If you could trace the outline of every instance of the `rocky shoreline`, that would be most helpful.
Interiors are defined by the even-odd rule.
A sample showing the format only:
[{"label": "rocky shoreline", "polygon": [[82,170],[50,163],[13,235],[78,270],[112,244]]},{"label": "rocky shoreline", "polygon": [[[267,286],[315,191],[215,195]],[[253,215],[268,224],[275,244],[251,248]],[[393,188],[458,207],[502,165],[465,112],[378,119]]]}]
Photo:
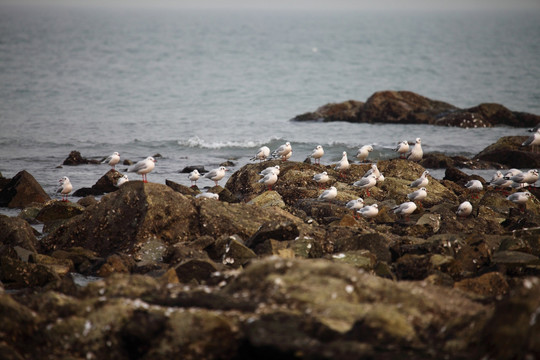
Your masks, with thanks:
[{"label": "rocky shoreline", "polygon": [[517,127],[533,127],[540,123],[540,116],[528,113],[512,111],[500,104],[488,103],[480,104],[471,108],[463,109],[441,101],[433,100],[410,91],[379,91],[369,97],[366,102],[351,100],[340,103],[333,103],[322,106],[313,112],[309,112],[295,116],[291,121],[320,121],[324,122],[343,121],[357,123],[390,123],[413,124],[423,124],[469,128],[491,127],[503,125]]},{"label": "rocky shoreline", "polygon": [[[528,188],[533,195],[524,209],[508,200],[504,192],[487,187],[484,179],[461,172],[456,166],[469,162],[469,167],[511,166],[508,161],[524,161],[528,168],[535,167],[540,155],[519,147],[521,137],[506,138],[473,159],[452,159],[436,153],[423,159],[447,168],[444,180],[429,177],[428,196],[408,219],[397,216],[390,209],[408,199],[409,185],[430,165],[399,159],[383,160],[376,163],[386,180],[366,192],[350,185],[364,175],[371,164],[355,164],[342,176],[330,166],[275,160],[245,165],[230,177],[225,187],[216,186],[210,189],[220,200],[194,198],[201,190],[168,181],[164,184],[131,181],[117,188],[113,184],[121,174],[111,169],[91,189],[107,193],[99,201],[89,194],[75,203],[51,200],[31,175],[23,170],[12,179],[1,182],[0,205],[22,208],[19,217],[0,216],[0,269],[1,353],[9,359],[82,359],[123,358],[157,359],[177,357],[188,359],[334,359],[338,358],[487,359],[537,358],[540,351],[540,189]],[[371,220],[356,216],[344,203],[362,196],[367,205],[378,203],[380,214]],[[316,199],[322,191],[312,176],[326,170],[339,195],[329,202]],[[280,164],[279,178],[271,192],[258,182],[261,169]],[[475,198],[463,185],[472,178],[482,180],[485,188]],[[463,219],[456,215],[457,206],[466,199],[473,204],[473,214]],[[74,274],[99,278],[85,286],[76,285]],[[43,223],[43,234],[37,233],[30,224]],[[505,161],[509,149],[517,151]]]}]

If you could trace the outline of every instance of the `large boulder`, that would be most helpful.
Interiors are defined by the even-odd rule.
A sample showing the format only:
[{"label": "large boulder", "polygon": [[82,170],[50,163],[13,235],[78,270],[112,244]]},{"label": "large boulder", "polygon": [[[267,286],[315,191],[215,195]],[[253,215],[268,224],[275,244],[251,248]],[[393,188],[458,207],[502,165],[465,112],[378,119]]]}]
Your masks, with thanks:
[{"label": "large boulder", "polygon": [[474,157],[474,160],[490,161],[502,164],[509,167],[530,169],[531,168],[540,168],[540,153],[536,153],[532,152],[532,147],[522,147],[521,145],[529,136],[507,136],[501,138],[495,143],[490,145]]},{"label": "large boulder", "polygon": [[51,199],[49,196],[31,174],[24,170],[15,175],[3,188],[0,192],[0,207],[19,208],[23,208],[33,203],[44,203]]},{"label": "large boulder", "polygon": [[22,255],[26,255],[24,260],[28,259],[29,254],[37,254],[36,250],[37,240],[33,229],[28,222],[20,218],[14,217],[9,217],[4,215],[0,215],[0,236],[0,256],[9,256],[22,258]]},{"label": "large boulder", "polygon": [[119,178],[120,178],[124,175],[117,170],[111,169],[105,174],[90,188],[83,188],[76,190],[73,194],[73,196],[82,197],[93,195],[100,195],[118,190],[118,187],[115,186]]}]

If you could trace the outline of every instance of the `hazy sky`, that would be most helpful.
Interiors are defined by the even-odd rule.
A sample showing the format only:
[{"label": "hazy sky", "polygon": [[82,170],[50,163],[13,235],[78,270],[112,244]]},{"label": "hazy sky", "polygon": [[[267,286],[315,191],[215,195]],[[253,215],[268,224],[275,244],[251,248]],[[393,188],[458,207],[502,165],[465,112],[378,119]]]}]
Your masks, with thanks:
[{"label": "hazy sky", "polygon": [[417,10],[421,9],[432,10],[443,9],[447,10],[462,9],[476,10],[481,9],[497,10],[520,9],[535,9],[540,10],[540,0],[0,0],[0,4],[46,4],[50,3],[89,6],[100,5],[104,6],[139,7],[178,7],[201,8],[225,8],[292,9],[298,10],[305,9],[347,9],[370,10],[390,9],[399,10]]}]

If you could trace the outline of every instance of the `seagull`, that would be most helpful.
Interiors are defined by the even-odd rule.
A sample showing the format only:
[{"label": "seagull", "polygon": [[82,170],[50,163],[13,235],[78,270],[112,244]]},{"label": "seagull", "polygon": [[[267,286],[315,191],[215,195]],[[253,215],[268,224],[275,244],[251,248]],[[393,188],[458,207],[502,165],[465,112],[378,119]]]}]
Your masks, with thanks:
[{"label": "seagull", "polygon": [[377,216],[379,211],[378,209],[378,205],[376,204],[372,204],[374,205],[366,206],[356,211],[358,213],[364,217],[369,219],[373,218]]},{"label": "seagull", "polygon": [[262,179],[258,180],[259,183],[262,183],[267,186],[269,191],[272,189],[272,185],[276,183],[278,179],[278,177],[276,173],[271,171],[269,173],[265,175]]},{"label": "seagull", "polygon": [[218,186],[218,181],[222,179],[225,175],[225,172],[229,170],[222,166],[221,167],[211,170],[211,171],[204,175],[204,177],[210,179],[215,182],[215,186]]},{"label": "seagull", "polygon": [[337,189],[333,186],[331,186],[331,187],[323,192],[318,198],[318,200],[333,200],[337,195]]},{"label": "seagull", "polygon": [[372,174],[374,175],[377,180],[378,180],[381,175],[381,174],[376,164],[372,164],[370,169],[363,175],[363,178],[365,178]]},{"label": "seagull", "polygon": [[421,188],[407,195],[407,198],[412,201],[416,202],[418,201],[419,202],[421,207],[422,207],[422,205],[421,201],[427,197],[427,191],[425,187],[421,187]]},{"label": "seagull", "polygon": [[68,194],[72,191],[73,187],[68,177],[64,176],[59,181],[60,185],[58,189],[57,188],[56,193],[61,193],[62,195],[62,201],[67,202],[67,198]]},{"label": "seagull", "polygon": [[526,191],[524,192],[517,192],[508,196],[507,199],[508,200],[516,204],[520,207],[521,211],[524,212],[524,209],[522,209],[522,205],[524,208],[527,201],[528,201],[532,194],[530,192]]},{"label": "seagull", "polygon": [[201,175],[197,169],[194,169],[193,171],[189,173],[188,178],[191,182],[191,186],[193,187],[196,186],[196,183],[200,176]]},{"label": "seagull", "polygon": [[313,180],[317,182],[319,184],[319,188],[321,188],[322,185],[320,184],[323,184],[329,181],[329,176],[328,176],[326,171],[324,171],[324,172],[316,174],[313,176]]},{"label": "seagull", "polygon": [[142,179],[144,183],[147,183],[147,174],[153,170],[155,166],[156,160],[152,157],[148,157],[145,159],[140,161],[133,165],[129,167],[127,171],[130,172],[135,172],[141,175],[142,175]]},{"label": "seagull", "polygon": [[494,182],[498,180],[503,177],[503,173],[502,175],[501,171],[498,171],[494,174],[493,175],[491,179],[488,183],[490,185]]},{"label": "seagull", "polygon": [[317,145],[317,146],[312,152],[310,156],[310,157],[314,158],[314,160],[315,164],[319,164],[320,166],[320,159],[324,154],[324,150],[322,146],[321,145]]},{"label": "seagull", "polygon": [[347,156],[347,152],[345,151],[343,151],[341,160],[339,162],[335,167],[334,170],[335,170],[340,172],[340,176],[343,177],[343,172],[347,170],[350,166]]},{"label": "seagull", "polygon": [[428,185],[429,181],[427,175],[429,175],[429,171],[427,170],[425,170],[422,174],[420,178],[416,179],[416,180],[409,184],[409,187],[415,188],[416,187],[425,187]]},{"label": "seagull", "polygon": [[107,163],[114,169],[115,169],[115,165],[120,161],[120,156],[118,152],[115,152],[112,154],[103,161],[101,162],[103,163]]},{"label": "seagull", "polygon": [[458,217],[466,217],[470,215],[472,211],[472,206],[470,202],[468,201],[463,201],[459,206],[456,213]]},{"label": "seagull", "polygon": [[255,156],[249,160],[258,160],[262,161],[267,159],[270,155],[270,149],[266,146],[262,146],[257,152]]},{"label": "seagull", "polygon": [[523,142],[521,146],[532,146],[534,152],[535,147],[533,146],[537,145],[540,145],[540,128],[538,128],[534,134],[529,137],[525,142]]},{"label": "seagull", "polygon": [[476,193],[475,198],[478,198],[478,192],[480,192],[483,190],[483,186],[481,182],[478,180],[474,179],[469,181],[464,185],[470,192],[474,192]]},{"label": "seagull", "polygon": [[366,189],[366,196],[370,196],[369,189],[375,186],[377,182],[375,175],[372,174],[367,177],[363,178],[362,178],[354,183],[353,184],[353,185],[362,189]]},{"label": "seagull", "polygon": [[505,177],[505,179],[514,181],[514,182],[522,184],[535,184],[539,177],[538,169],[532,169],[524,173],[522,172],[521,172],[517,174],[510,177]]},{"label": "seagull", "polygon": [[409,145],[407,140],[405,140],[403,141],[398,143],[396,148],[393,150],[399,153],[399,158],[406,158],[406,154],[409,150]]},{"label": "seagull", "polygon": [[421,140],[420,138],[416,138],[415,144],[413,148],[409,154],[407,155],[407,159],[409,160],[418,162],[418,161],[422,160],[423,155],[423,151],[421,145]]},{"label": "seagull", "polygon": [[406,216],[406,219],[408,222],[409,218],[410,214],[411,214],[415,211],[417,207],[415,203],[410,201],[409,202],[405,202],[393,208],[394,213],[401,216],[402,215]]},{"label": "seagull", "polygon": [[364,162],[367,158],[369,155],[369,153],[373,151],[373,147],[370,145],[364,145],[357,151],[356,158],[357,158],[362,162]]},{"label": "seagull", "polygon": [[[346,207],[354,212],[356,210],[363,208],[364,204],[364,202],[362,198],[357,198],[359,199],[350,200],[350,201],[346,203]],[[356,219],[356,216],[355,217]]]},{"label": "seagull", "polygon": [[292,148],[290,142],[286,142],[286,143],[282,145],[272,153],[273,158],[282,157],[280,158],[284,161],[288,159],[287,155],[291,156],[288,154],[292,152]]},{"label": "seagull", "polygon": [[219,194],[209,192],[205,192],[205,193],[198,194],[194,197],[197,198],[207,198],[212,199],[219,200]]},{"label": "seagull", "polygon": [[289,160],[292,156],[293,155],[293,151],[291,150],[288,154],[283,157],[282,160],[285,161]]},{"label": "seagull", "polygon": [[268,167],[264,169],[264,170],[259,173],[259,175],[264,176],[272,172],[279,176],[280,172],[280,167],[279,165],[275,165],[275,166]]},{"label": "seagull", "polygon": [[122,177],[118,178],[115,186],[118,187],[119,187],[125,183],[129,181],[129,180],[128,176],[124,174]]}]

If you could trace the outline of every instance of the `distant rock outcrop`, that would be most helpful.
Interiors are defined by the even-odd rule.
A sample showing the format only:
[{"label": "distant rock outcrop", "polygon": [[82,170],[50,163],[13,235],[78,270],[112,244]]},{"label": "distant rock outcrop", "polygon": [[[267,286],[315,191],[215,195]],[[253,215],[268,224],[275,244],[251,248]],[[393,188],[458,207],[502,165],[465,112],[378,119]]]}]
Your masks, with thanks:
[{"label": "distant rock outcrop", "polygon": [[315,111],[298,115],[291,120],[296,121],[321,121],[325,122],[342,121],[361,123],[386,123],[423,124],[469,128],[498,126],[503,125],[518,127],[529,127],[534,126],[540,122],[540,116],[528,113],[512,111],[499,104],[485,103],[466,109],[462,109],[448,103],[431,99],[409,91],[379,91],[369,97],[365,103],[358,101],[350,100],[340,103],[326,104]]},{"label": "distant rock outcrop", "polygon": [[18,173],[8,182],[5,185],[0,192],[0,207],[19,208],[25,208],[34,202],[39,203],[44,203],[51,199],[49,196],[31,174],[24,170]]}]

